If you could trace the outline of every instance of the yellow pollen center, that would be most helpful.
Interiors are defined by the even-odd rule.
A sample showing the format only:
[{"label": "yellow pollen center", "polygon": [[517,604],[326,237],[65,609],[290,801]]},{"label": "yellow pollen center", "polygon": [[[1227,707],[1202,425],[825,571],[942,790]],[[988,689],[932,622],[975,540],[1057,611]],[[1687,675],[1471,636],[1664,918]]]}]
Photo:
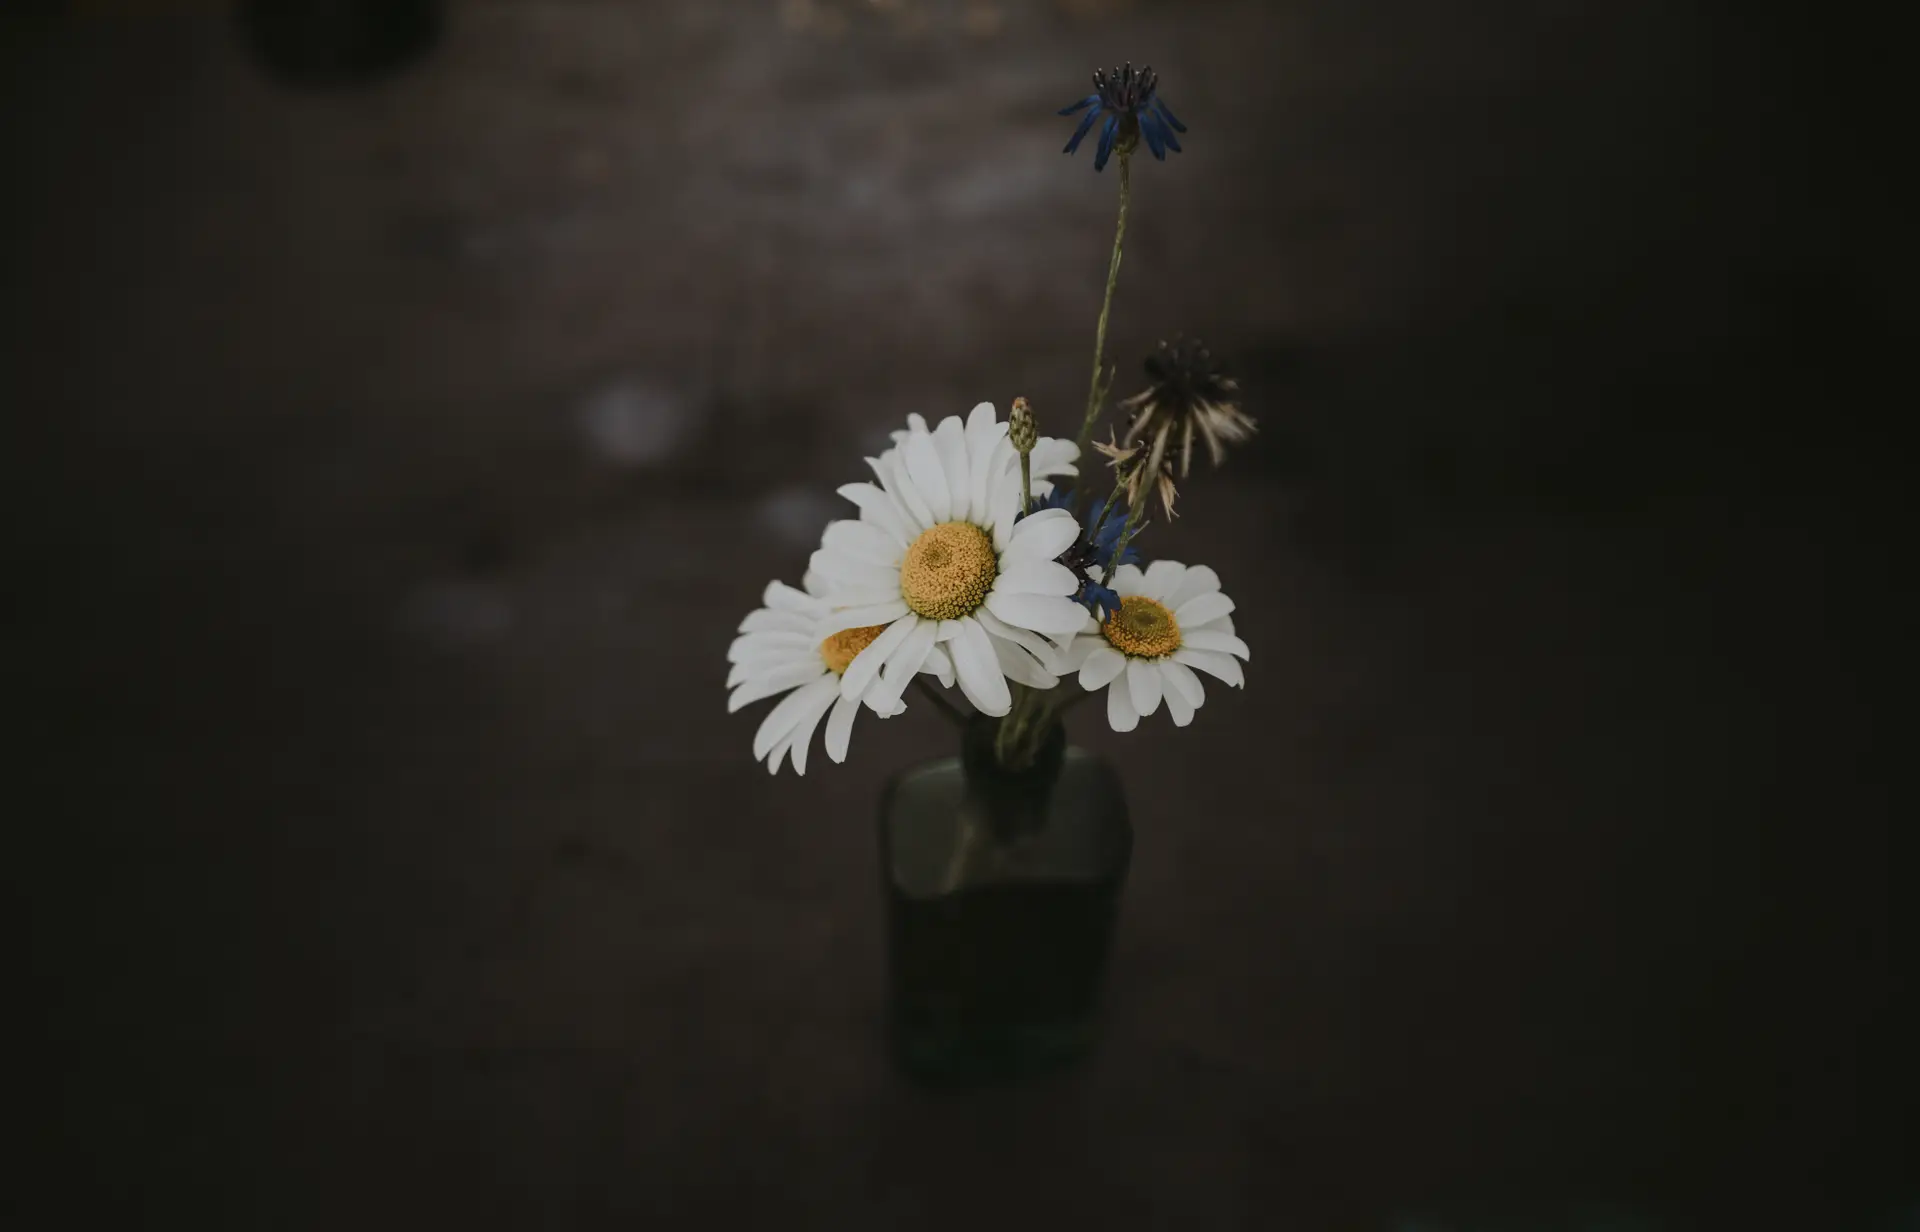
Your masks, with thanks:
[{"label": "yellow pollen center", "polygon": [[882,634],[888,626],[882,625],[850,628],[831,635],[820,644],[819,652],[826,665],[836,674],[843,674],[856,656]]},{"label": "yellow pollen center", "polygon": [[954,621],[971,614],[983,603],[997,576],[997,561],[991,540],[985,531],[971,523],[954,521],[939,524],[922,533],[908,548],[901,569],[901,594],[908,607],[923,618]]},{"label": "yellow pollen center", "polygon": [[1178,624],[1172,612],[1159,602],[1140,596],[1122,597],[1120,609],[1112,614],[1101,628],[1105,638],[1114,648],[1129,656],[1150,659],[1164,658],[1181,648],[1182,640]]}]

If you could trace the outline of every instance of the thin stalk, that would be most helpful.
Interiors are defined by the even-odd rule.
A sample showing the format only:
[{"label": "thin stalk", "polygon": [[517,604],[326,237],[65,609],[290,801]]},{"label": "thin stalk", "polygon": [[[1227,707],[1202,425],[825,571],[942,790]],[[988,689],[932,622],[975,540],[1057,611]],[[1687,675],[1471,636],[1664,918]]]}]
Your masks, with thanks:
[{"label": "thin stalk", "polygon": [[1030,502],[1031,484],[1030,473],[1031,467],[1030,454],[1023,450],[1019,455],[1021,474],[1021,513],[1024,518],[1030,511]]},{"label": "thin stalk", "polygon": [[1118,562],[1122,560],[1132,538],[1138,529],[1153,486],[1143,476],[1131,504],[1128,518],[1116,543],[1112,559],[1114,563],[1110,573],[1117,572]]},{"label": "thin stalk", "polygon": [[1123,148],[1118,151],[1119,165],[1119,202],[1117,223],[1101,310],[1098,318],[1088,401],[1083,423],[1077,439],[1080,456],[1085,457],[1104,397],[1101,378],[1110,308],[1121,264],[1123,243],[1130,201],[1130,149]]},{"label": "thin stalk", "polygon": [[1116,479],[1116,483],[1105,499],[1096,517],[1088,523],[1088,533],[1090,537],[1096,537],[1116,499],[1125,486],[1123,482]]}]

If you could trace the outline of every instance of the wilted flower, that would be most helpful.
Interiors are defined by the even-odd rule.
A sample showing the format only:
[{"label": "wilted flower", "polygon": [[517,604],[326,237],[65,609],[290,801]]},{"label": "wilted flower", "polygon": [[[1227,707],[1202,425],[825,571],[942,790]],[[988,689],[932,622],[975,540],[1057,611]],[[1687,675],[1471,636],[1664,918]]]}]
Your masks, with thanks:
[{"label": "wilted flower", "polygon": [[1115,148],[1130,151],[1143,136],[1154,156],[1164,162],[1166,149],[1183,150],[1173,133],[1188,131],[1157,96],[1158,76],[1150,67],[1144,67],[1136,74],[1129,63],[1109,74],[1097,68],[1093,74],[1094,92],[1057,114],[1070,115],[1089,108],[1062,152],[1072,154],[1096,122],[1104,116],[1094,164],[1096,172],[1103,169]]},{"label": "wilted flower", "polygon": [[1119,482],[1123,485],[1129,507],[1137,500],[1143,485],[1153,484],[1168,518],[1175,517],[1174,505],[1177,494],[1171,463],[1164,441],[1156,440],[1151,453],[1141,458],[1143,444],[1115,444],[1111,440],[1106,443],[1092,442],[1092,447],[1109,458]]},{"label": "wilted flower", "polygon": [[1189,474],[1196,435],[1204,441],[1215,466],[1225,458],[1225,444],[1247,439],[1255,431],[1255,422],[1239,407],[1239,385],[1222,371],[1206,348],[1196,340],[1178,339],[1171,345],[1163,340],[1144,365],[1150,380],[1148,388],[1118,404],[1130,416],[1121,444],[1151,450],[1149,469],[1159,471],[1163,494],[1171,513],[1172,476],[1184,479]]}]

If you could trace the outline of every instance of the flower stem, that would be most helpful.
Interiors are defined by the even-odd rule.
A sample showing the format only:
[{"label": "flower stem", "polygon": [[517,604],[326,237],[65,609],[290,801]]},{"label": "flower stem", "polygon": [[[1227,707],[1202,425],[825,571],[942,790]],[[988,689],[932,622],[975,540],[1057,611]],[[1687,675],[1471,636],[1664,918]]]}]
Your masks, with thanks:
[{"label": "flower stem", "polygon": [[1118,151],[1119,204],[1117,223],[1102,305],[1097,325],[1088,403],[1083,424],[1077,439],[1080,456],[1084,458],[1104,399],[1101,376],[1110,308],[1121,263],[1123,240],[1126,227],[1130,200],[1130,149],[1123,148]]},{"label": "flower stem", "polygon": [[[1093,542],[1097,537],[1099,530],[1104,524],[1116,498],[1125,486],[1124,482],[1116,479],[1116,483],[1105,499],[1096,517],[1088,523],[1088,542]],[[1112,567],[1117,568],[1118,562],[1111,562]]]},{"label": "flower stem", "polygon": [[915,682],[920,689],[951,722],[964,729],[968,720],[964,713],[932,687],[925,675],[916,675]]},{"label": "flower stem", "polygon": [[1144,475],[1135,491],[1127,520],[1115,545],[1107,580],[1110,586],[1112,576],[1117,571],[1131,540],[1139,526],[1151,492],[1151,486]]},{"label": "flower stem", "polygon": [[1021,474],[1021,513],[1024,518],[1030,511],[1030,503],[1031,485],[1030,472],[1031,468],[1030,453],[1023,450],[1019,455]]}]

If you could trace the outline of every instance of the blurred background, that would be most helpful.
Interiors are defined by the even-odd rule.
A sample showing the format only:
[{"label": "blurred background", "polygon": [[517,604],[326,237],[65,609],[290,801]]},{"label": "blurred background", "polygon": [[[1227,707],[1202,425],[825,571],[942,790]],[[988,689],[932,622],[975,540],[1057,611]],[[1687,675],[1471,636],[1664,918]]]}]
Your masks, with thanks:
[{"label": "blurred background", "polygon": [[[1896,919],[1892,721],[1904,472],[1873,370],[1896,356],[1912,248],[1892,186],[1893,41],[1832,16],[1639,1],[1010,0],[155,4],[14,7],[0,22],[0,403],[7,411],[6,693],[19,721],[8,813],[28,947],[17,1114],[34,1146],[4,1199],[24,1229],[189,1212],[203,1227],[698,1226],[1456,1228],[1914,1227],[1919,1219],[1909,935]],[[1218,689],[1186,732],[1157,717],[1126,738],[1077,711],[1073,738],[1123,760],[1138,834],[1099,1055],[1076,1073],[1019,1088],[934,1096],[894,1078],[881,1049],[882,941],[873,823],[886,776],[955,744],[930,706],[857,730],[849,763],[773,780],[749,758],[758,713],[725,715],[723,651],[768,578],[797,580],[844,483],[902,420],[1028,396],[1046,429],[1069,436],[1084,393],[1117,184],[1060,151],[1091,67],[1130,59],[1159,69],[1188,152],[1141,165],[1109,345],[1131,394],[1147,348],[1179,329],[1206,338],[1239,376],[1262,431],[1141,546],[1219,569],[1254,653],[1244,694]]]}]

